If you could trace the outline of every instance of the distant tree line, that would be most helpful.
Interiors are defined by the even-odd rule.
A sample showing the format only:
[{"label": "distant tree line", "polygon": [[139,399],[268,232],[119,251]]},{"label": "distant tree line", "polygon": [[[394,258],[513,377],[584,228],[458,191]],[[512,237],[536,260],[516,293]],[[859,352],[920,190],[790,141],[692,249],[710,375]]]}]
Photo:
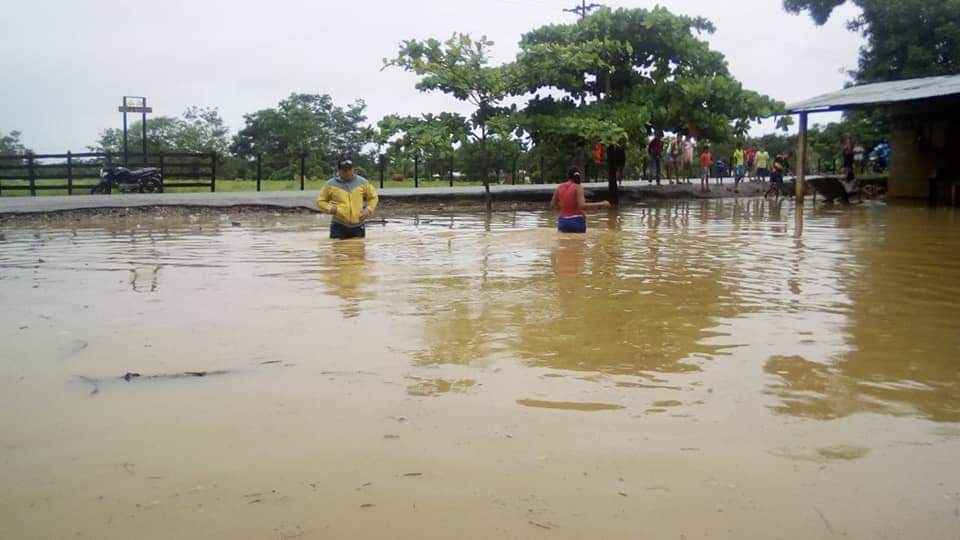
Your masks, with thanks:
[{"label": "distant tree line", "polygon": [[[403,42],[395,55],[384,61],[384,69],[397,68],[417,74],[419,91],[438,91],[471,105],[474,111],[467,116],[447,112],[417,116],[390,115],[371,125],[363,100],[338,106],[329,95],[293,93],[273,107],[244,115],[244,126],[232,134],[215,107],[190,107],[178,117],[158,116],[147,119],[148,152],[214,152],[221,158],[220,177],[253,177],[258,157],[265,178],[290,179],[298,174],[302,155],[312,176],[331,174],[337,158],[350,156],[368,176],[377,176],[382,159],[387,179],[409,178],[418,167],[421,178],[455,176],[486,181],[518,175],[556,181],[570,163],[590,167],[593,144],[625,146],[632,171],[639,175],[647,142],[654,133],[685,134],[710,143],[721,158],[738,141],[750,144],[764,143],[772,153],[789,153],[797,141],[787,134],[771,134],[755,140],[748,137],[751,125],[763,118],[776,117],[780,128],[789,127],[791,118],[778,116],[784,104],[745,88],[730,73],[725,58],[701,38],[715,29],[705,18],[676,15],[661,6],[650,9],[599,9],[575,23],[546,25],[522,35],[519,54],[510,62],[492,65],[493,41],[457,33],[445,41],[412,39]],[[863,11],[848,27],[866,37],[857,70],[849,72],[852,82],[859,83],[960,72],[960,0],[850,0]],[[848,134],[868,148],[887,138],[890,120],[882,114],[847,114],[842,122],[813,128],[810,135],[811,152],[820,160],[832,160],[839,151],[839,139]],[[789,12],[807,11],[821,25],[844,0],[783,0]],[[104,130],[90,150],[122,152],[122,130],[113,128]],[[30,151],[21,144],[19,131],[0,137],[0,154],[23,154]],[[141,125],[134,120],[128,132],[131,153],[140,152]]]}]

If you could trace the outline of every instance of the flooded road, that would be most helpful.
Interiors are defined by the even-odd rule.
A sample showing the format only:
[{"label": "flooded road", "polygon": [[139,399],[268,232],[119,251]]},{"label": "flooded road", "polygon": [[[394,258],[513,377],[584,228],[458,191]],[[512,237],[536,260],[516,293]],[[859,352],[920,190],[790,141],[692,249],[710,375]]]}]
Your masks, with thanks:
[{"label": "flooded road", "polygon": [[326,217],[259,215],[122,219],[65,217],[49,222],[0,224],[0,538],[784,538],[960,538],[960,212],[878,204],[849,208],[806,208],[799,219],[790,203],[720,200],[639,206],[592,216],[587,236],[559,237],[548,212],[397,217],[369,228],[367,240],[333,243],[326,238]]}]

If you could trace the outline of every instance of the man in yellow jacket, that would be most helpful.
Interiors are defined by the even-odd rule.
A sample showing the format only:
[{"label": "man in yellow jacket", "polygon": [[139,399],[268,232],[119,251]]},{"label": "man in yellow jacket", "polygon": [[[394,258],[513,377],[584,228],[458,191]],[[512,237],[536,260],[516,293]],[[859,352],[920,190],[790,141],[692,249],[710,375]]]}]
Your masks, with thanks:
[{"label": "man in yellow jacket", "polygon": [[365,221],[372,215],[378,204],[378,196],[373,186],[364,178],[354,174],[352,160],[339,160],[338,165],[338,172],[336,176],[328,181],[321,190],[316,202],[318,207],[322,212],[330,214],[332,218],[330,233],[331,239],[365,238]]}]

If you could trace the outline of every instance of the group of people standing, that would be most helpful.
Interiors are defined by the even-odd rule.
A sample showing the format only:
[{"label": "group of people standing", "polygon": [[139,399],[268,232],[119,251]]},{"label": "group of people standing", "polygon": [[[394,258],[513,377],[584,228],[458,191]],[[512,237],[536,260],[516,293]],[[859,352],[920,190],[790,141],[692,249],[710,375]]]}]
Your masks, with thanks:
[{"label": "group of people standing", "polygon": [[655,180],[658,186],[664,173],[670,183],[681,183],[681,178],[688,179],[694,175],[694,162],[695,146],[692,140],[685,135],[680,135],[675,139],[664,141],[662,132],[658,132],[649,143],[647,149],[652,176],[651,181]]},{"label": "group of people standing", "polygon": [[738,143],[733,155],[734,169],[735,191],[740,182],[746,179],[752,182],[765,182],[768,177],[771,177],[771,156],[766,150],[765,146],[761,144],[758,148],[751,146],[744,148],[743,145]]},{"label": "group of people standing", "polygon": [[[774,161],[763,145],[745,147],[739,143],[729,162],[716,159],[708,144],[703,144],[699,151],[699,173],[702,191],[710,191],[709,184],[710,178],[716,178],[718,185],[730,172],[734,178],[734,192],[738,191],[739,183],[745,179],[750,181],[765,182],[767,178],[772,176],[771,170]],[[664,141],[662,133],[657,133],[648,144],[647,150],[650,168],[650,181],[661,185],[661,178],[665,177],[670,184],[691,183],[690,178],[694,177],[694,156],[696,146],[691,138],[682,134],[672,140]],[[728,171],[728,163],[732,164],[733,169]]]},{"label": "group of people standing", "polygon": [[867,174],[868,168],[878,173],[885,171],[889,166],[892,152],[889,144],[881,141],[869,154],[862,143],[854,143],[850,135],[846,135],[841,142],[841,146],[843,162],[843,171],[846,175],[849,182],[854,176]]}]

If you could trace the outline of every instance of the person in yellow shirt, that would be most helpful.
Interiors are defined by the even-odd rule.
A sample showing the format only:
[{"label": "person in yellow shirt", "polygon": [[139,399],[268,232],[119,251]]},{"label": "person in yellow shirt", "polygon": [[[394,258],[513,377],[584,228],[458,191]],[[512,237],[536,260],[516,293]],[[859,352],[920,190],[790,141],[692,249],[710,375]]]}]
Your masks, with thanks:
[{"label": "person in yellow shirt", "polygon": [[335,239],[365,238],[365,222],[372,215],[378,204],[378,196],[373,186],[364,177],[354,174],[352,160],[340,160],[337,167],[339,173],[324,185],[319,194],[316,203],[320,211],[332,215],[330,238]]},{"label": "person in yellow shirt", "polygon": [[761,183],[764,183],[769,175],[769,162],[770,158],[769,154],[766,150],[764,145],[760,145],[759,152],[755,155],[756,174]]}]

